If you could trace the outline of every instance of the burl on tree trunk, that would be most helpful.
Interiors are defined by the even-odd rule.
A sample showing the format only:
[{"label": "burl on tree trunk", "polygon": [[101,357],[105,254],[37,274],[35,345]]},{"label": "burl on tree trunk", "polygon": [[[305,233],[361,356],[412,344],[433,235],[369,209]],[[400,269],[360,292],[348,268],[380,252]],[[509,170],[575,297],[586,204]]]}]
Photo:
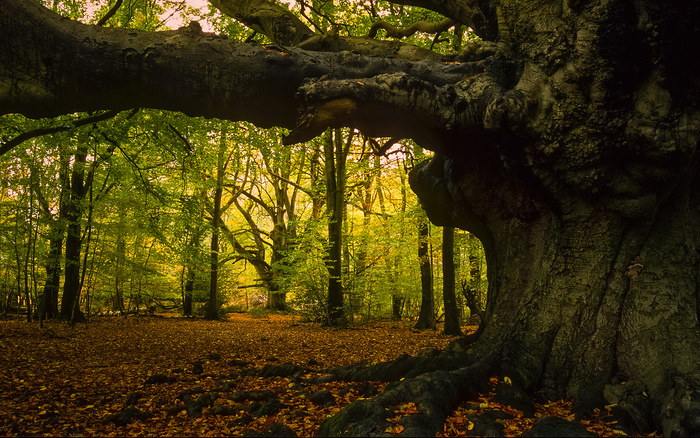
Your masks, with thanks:
[{"label": "burl on tree trunk", "polygon": [[[700,377],[699,282],[700,208],[697,153],[700,130],[700,76],[695,73],[695,55],[700,49],[700,1],[680,0],[671,3],[648,0],[411,0],[395,1],[433,9],[477,31],[486,40],[466,47],[461,53],[446,58],[396,43],[357,44],[357,39],[301,32],[297,21],[285,19],[285,33],[266,35],[287,47],[238,44],[192,28],[162,33],[96,28],[57,18],[31,0],[1,0],[0,5],[0,113],[19,112],[34,118],[82,111],[143,106],[184,111],[189,114],[293,127],[287,142],[306,141],[330,127],[351,126],[367,135],[411,138],[437,155],[411,172],[411,183],[433,223],[467,229],[482,239],[488,263],[489,290],[482,334],[463,365],[506,375],[529,392],[548,398],[573,397],[580,410],[618,402],[642,429],[660,429],[665,434],[700,434]],[[244,23],[275,19],[279,6],[257,16],[245,8],[225,7],[227,0],[213,1]],[[420,392],[436,386],[425,380],[405,384]],[[468,375],[462,372],[443,377],[446,382]],[[262,32],[276,27],[259,25]]]}]

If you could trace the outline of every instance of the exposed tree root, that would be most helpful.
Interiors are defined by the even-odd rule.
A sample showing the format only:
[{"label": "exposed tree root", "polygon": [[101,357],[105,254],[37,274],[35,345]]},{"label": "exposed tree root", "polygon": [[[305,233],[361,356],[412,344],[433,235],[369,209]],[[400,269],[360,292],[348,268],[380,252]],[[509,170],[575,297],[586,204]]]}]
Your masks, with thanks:
[{"label": "exposed tree root", "polygon": [[447,414],[462,401],[475,397],[487,388],[489,376],[493,370],[493,360],[485,360],[470,366],[451,371],[440,370],[426,373],[414,378],[402,380],[385,389],[382,393],[370,400],[361,400],[353,403],[336,415],[324,421],[318,429],[317,436],[374,436],[382,434],[392,424],[387,420],[393,416],[399,404],[412,401],[421,413],[403,417],[399,423],[404,429],[402,434],[406,436],[433,436],[442,429]]}]

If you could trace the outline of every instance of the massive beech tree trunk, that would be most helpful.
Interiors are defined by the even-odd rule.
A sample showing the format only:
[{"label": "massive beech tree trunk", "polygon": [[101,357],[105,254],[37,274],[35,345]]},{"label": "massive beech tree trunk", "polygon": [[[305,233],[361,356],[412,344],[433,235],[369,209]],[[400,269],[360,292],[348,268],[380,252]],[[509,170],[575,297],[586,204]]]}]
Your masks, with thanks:
[{"label": "massive beech tree trunk", "polygon": [[[287,142],[306,141],[332,126],[352,126],[368,135],[407,137],[438,154],[412,172],[411,181],[433,223],[467,229],[483,241],[488,263],[489,293],[481,337],[469,351],[470,361],[498,363],[516,383],[547,398],[573,397],[581,410],[616,401],[644,428],[659,428],[665,434],[700,434],[699,308],[700,218],[697,146],[700,130],[700,76],[696,75],[695,54],[700,48],[700,3],[695,0],[664,2],[649,0],[396,0],[401,3],[431,8],[475,30],[486,41],[469,45],[455,57],[428,56],[399,43],[356,44],[357,40],[294,31],[295,20],[278,37],[298,47],[245,45],[200,32],[196,26],[160,33],[92,27],[56,17],[32,0],[1,0],[0,5],[0,113],[20,112],[30,117],[45,117],[80,111],[150,107],[183,111],[189,114],[295,127]],[[257,16],[245,8],[225,7],[227,0],[213,2],[243,22],[276,20],[287,12],[274,7]],[[263,33],[276,26],[258,26]]]}]

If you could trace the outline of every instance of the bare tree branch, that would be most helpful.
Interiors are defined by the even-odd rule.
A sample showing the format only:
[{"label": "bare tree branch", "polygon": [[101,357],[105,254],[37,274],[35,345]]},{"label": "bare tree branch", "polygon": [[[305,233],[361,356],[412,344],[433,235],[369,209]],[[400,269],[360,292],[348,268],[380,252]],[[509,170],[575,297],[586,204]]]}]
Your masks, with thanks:
[{"label": "bare tree branch", "polygon": [[446,17],[451,18],[473,29],[475,33],[483,39],[492,41],[496,38],[497,32],[497,21],[495,15],[495,10],[491,5],[490,0],[388,0],[392,3],[420,7],[440,13]]},{"label": "bare tree branch", "polygon": [[329,52],[348,51],[365,55],[409,59],[440,59],[441,55],[419,47],[394,41],[383,41],[365,37],[340,36],[335,32],[330,32],[326,34],[316,34],[287,9],[267,0],[210,0],[210,3],[227,15],[231,16],[255,31],[265,35],[276,44],[283,46],[295,46],[305,50]]},{"label": "bare tree branch", "polygon": [[373,23],[367,36],[370,38],[375,38],[379,29],[384,29],[387,33],[387,37],[396,38],[404,38],[412,35],[418,32],[433,34],[438,34],[457,24],[457,21],[447,18],[437,23],[433,23],[425,21],[418,21],[405,28],[397,28],[383,20]]},{"label": "bare tree branch", "polygon": [[286,8],[265,0],[210,0],[210,3],[223,13],[234,18],[259,33],[263,34],[276,44],[295,46],[316,34]]},{"label": "bare tree branch", "polygon": [[88,124],[106,120],[115,117],[120,111],[114,110],[110,110],[91,116],[67,122],[63,121],[57,125],[40,128],[21,134],[1,145],[0,146],[0,156],[1,156],[16,146],[30,139],[42,136],[70,130]]},{"label": "bare tree branch", "polygon": [[103,26],[111,17],[115,15],[115,14],[121,6],[123,2],[123,0],[117,0],[115,4],[110,9],[96,24],[98,26]]}]

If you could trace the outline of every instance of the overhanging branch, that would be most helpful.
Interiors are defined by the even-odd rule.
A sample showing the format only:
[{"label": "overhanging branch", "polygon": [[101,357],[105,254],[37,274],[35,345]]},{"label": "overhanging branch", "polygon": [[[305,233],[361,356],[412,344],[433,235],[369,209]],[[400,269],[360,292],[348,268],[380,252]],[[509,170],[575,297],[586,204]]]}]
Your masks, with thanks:
[{"label": "overhanging branch", "polygon": [[526,116],[527,104],[525,97],[518,92],[506,92],[490,76],[480,74],[452,85],[437,86],[403,73],[376,75],[372,78],[357,80],[317,80],[306,83],[300,90],[300,95],[304,97],[307,110],[298,120],[295,128],[283,141],[288,144],[303,142],[315,137],[329,127],[349,126],[359,129],[366,135],[374,137],[389,136],[401,138],[410,138],[433,149],[439,149],[457,135],[482,135],[489,131],[515,132],[524,122],[522,118]]},{"label": "overhanging branch", "polygon": [[275,126],[294,127],[299,102],[294,96],[306,79],[327,76],[335,79],[372,77],[379,73],[405,72],[411,76],[438,85],[454,83],[483,70],[483,63],[444,64],[439,61],[412,61],[387,57],[360,56],[349,52],[321,53],[289,48],[283,50],[252,44],[239,43],[188,28],[175,31],[151,32],[90,26],[62,18],[32,0],[1,0],[0,5],[0,114],[19,113],[29,117],[52,117],[69,113],[104,110],[118,110],[138,107],[182,111],[191,116],[213,117],[230,120],[246,120],[263,127]]}]

